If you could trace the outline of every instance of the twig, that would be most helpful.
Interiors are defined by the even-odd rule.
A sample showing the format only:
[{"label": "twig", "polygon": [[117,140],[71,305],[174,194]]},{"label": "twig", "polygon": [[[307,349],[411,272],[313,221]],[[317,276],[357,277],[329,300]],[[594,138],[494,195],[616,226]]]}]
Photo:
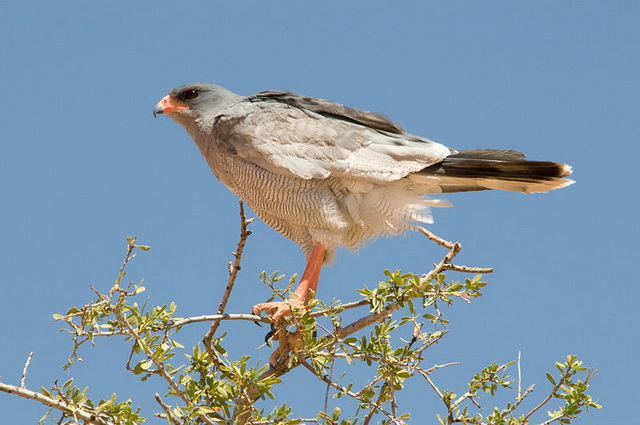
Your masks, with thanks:
[{"label": "twig", "polygon": [[357,394],[352,392],[346,388],[332,381],[327,377],[318,375],[313,368],[313,367],[303,360],[301,360],[300,364],[310,371],[314,376],[343,393],[357,400],[370,405],[376,408],[380,412],[387,416],[393,423],[398,424],[404,423],[400,421],[391,414],[381,407],[374,402],[364,399]]},{"label": "twig", "polygon": [[429,231],[425,228],[421,226],[414,226],[414,229],[436,243],[450,250],[453,248],[454,244],[453,242],[447,241],[443,239]]},{"label": "twig", "polygon": [[339,306],[315,311],[310,313],[310,317],[317,317],[332,313],[337,311],[341,311],[358,307],[368,305],[370,304],[368,300],[364,299],[362,300],[356,301],[343,304]]},{"label": "twig", "polygon": [[[333,336],[333,343],[331,347],[330,353],[327,357],[330,362],[330,366],[328,375],[332,381],[333,379],[333,375],[336,362],[336,353],[338,349],[338,343],[340,340],[335,336],[338,324],[335,320],[332,320],[333,332],[328,332],[325,328],[325,331]],[[330,385],[327,384],[325,391],[324,400],[324,412],[328,412],[329,401]],[[324,329],[320,324],[317,325]]]},{"label": "twig", "polygon": [[432,373],[433,371],[446,367],[455,365],[459,365],[462,363],[460,362],[449,362],[451,363],[447,363],[439,365],[435,365],[427,369],[422,371],[428,375]]},{"label": "twig", "polygon": [[521,351],[519,351],[518,354],[517,363],[518,383],[518,390],[517,394],[518,394],[517,398],[520,399],[522,398],[521,378]]},{"label": "twig", "polygon": [[[277,419],[275,420],[270,420],[266,419],[259,421],[250,421],[245,423],[244,425],[277,425],[283,422]],[[287,419],[286,423],[298,423],[302,424],[309,423],[316,424],[321,422],[316,418],[297,418],[295,419]]]},{"label": "twig", "polygon": [[174,321],[169,324],[168,328],[175,328],[194,323],[211,321],[234,320],[243,320],[255,322],[272,323],[268,317],[259,316],[251,314],[233,314],[225,313],[222,314],[194,316]]},{"label": "twig", "polygon": [[157,393],[156,394],[155,392],[154,397],[157,402],[162,408],[164,410],[166,417],[172,424],[177,425],[183,425],[183,423],[182,423],[175,418],[171,412],[171,408],[163,401],[161,396]]},{"label": "twig", "polygon": [[433,267],[431,271],[421,277],[421,282],[424,283],[430,281],[436,275],[441,273],[447,269],[447,267],[451,266],[451,262],[457,255],[461,251],[462,247],[460,243],[456,242],[451,247],[449,251],[445,256],[438,264]]},{"label": "twig", "polygon": [[[164,362],[157,359],[154,354],[127,320],[116,307],[113,311],[118,321],[124,325],[128,332],[135,342],[135,345],[152,361],[156,368],[157,373],[161,375],[171,388],[173,393],[181,398],[186,405],[190,407],[195,407],[190,398],[180,389],[178,385],[173,379],[170,374],[166,371]],[[204,414],[200,414],[199,417],[205,422],[210,425],[215,425],[214,421]]]},{"label": "twig", "polygon": [[[244,248],[247,239],[251,232],[247,230],[247,227],[254,219],[246,219],[244,211],[244,203],[239,200],[240,230],[240,237],[236,251],[232,254],[235,258],[233,264],[229,263],[229,276],[226,288],[217,311],[218,316],[223,314],[230,295],[235,283],[237,274],[241,268],[241,261]],[[217,330],[222,319],[214,319],[212,324],[203,339],[203,343],[206,351],[209,355],[212,361],[218,366],[222,363],[212,348],[211,343],[213,336]]]},{"label": "twig", "polygon": [[93,425],[110,425],[109,421],[99,417],[94,414],[70,405],[63,401],[57,400],[40,393],[16,386],[0,382],[0,391],[37,401],[45,405],[59,410]]},{"label": "twig", "polygon": [[[556,393],[565,383],[565,378],[561,377],[558,382],[553,388],[549,395],[526,415],[523,420],[523,423],[527,423],[528,419],[537,411],[541,408],[553,398]],[[553,418],[554,420],[557,418]]]},{"label": "twig", "polygon": [[[338,337],[343,338],[356,332],[391,315],[395,311],[401,308],[401,304],[396,302],[380,312],[376,312],[357,320],[338,330]],[[432,279],[436,275],[443,272],[452,266],[451,262],[460,251],[462,247],[458,242],[452,244],[449,251],[441,261],[436,265],[426,274],[421,277],[420,282],[424,284]]]},{"label": "twig", "polygon": [[400,308],[400,304],[394,304],[380,312],[370,314],[357,320],[346,326],[339,329],[337,333],[337,337],[341,339],[345,338],[350,335],[358,331],[384,319],[388,317],[396,310]]},{"label": "twig", "polygon": [[137,235],[126,239],[128,243],[125,259],[120,267],[118,275],[116,279],[115,284],[119,286],[123,277],[127,274],[124,271],[128,263],[131,259],[135,257],[135,255],[131,255],[133,251],[136,247],[135,241],[137,240]]},{"label": "twig", "polygon": [[444,396],[440,390],[431,379],[429,376],[429,373],[421,369],[416,369],[417,372],[424,377],[439,397],[439,398],[443,400]]},{"label": "twig", "polygon": [[34,353],[30,352],[25,363],[22,374],[20,382],[20,388],[25,388],[25,384],[26,376],[30,363],[31,360]]},{"label": "twig", "polygon": [[449,270],[454,271],[465,273],[475,273],[486,274],[491,273],[495,270],[492,268],[472,267],[450,264],[446,266],[445,270]]},{"label": "twig", "polygon": [[[235,257],[233,264],[229,262],[229,276],[226,288],[219,305],[217,312],[218,315],[223,314],[225,309],[235,282],[238,273],[241,269],[241,261],[247,238],[252,234],[247,228],[250,223],[255,220],[252,218],[247,220],[244,211],[244,203],[240,199],[239,204],[240,226],[240,239],[238,243],[236,251],[231,254]],[[216,320],[211,326],[209,333],[213,336],[219,325],[220,320]]]}]

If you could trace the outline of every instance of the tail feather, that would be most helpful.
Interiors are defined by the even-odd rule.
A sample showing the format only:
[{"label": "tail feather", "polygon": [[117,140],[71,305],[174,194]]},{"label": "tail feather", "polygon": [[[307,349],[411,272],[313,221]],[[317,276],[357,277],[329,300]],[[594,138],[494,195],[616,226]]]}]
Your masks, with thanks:
[{"label": "tail feather", "polygon": [[527,161],[522,153],[508,150],[478,149],[480,150],[461,151],[448,157],[442,162],[423,169],[419,174],[438,178],[438,185],[443,193],[471,191],[495,189],[526,193],[543,192],[568,186],[574,181],[564,178],[572,173],[571,166],[547,161]]}]

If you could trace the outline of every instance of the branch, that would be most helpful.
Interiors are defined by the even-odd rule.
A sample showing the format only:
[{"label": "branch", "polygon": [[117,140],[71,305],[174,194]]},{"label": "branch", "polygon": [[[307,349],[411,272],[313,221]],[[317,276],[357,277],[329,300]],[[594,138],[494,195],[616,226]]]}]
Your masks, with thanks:
[{"label": "branch", "polygon": [[[240,199],[239,204],[240,226],[240,239],[237,246],[236,252],[231,253],[235,258],[234,262],[229,264],[229,276],[226,288],[217,311],[218,316],[223,314],[232,290],[238,273],[241,269],[241,261],[244,248],[247,238],[252,234],[247,228],[250,223],[254,221],[254,218],[248,219],[247,221],[244,210],[244,203]],[[216,319],[212,324],[204,340],[210,342],[218,327],[221,319]]]},{"label": "branch", "polygon": [[[229,276],[226,288],[217,311],[217,315],[223,315],[225,309],[232,290],[234,286],[237,275],[241,268],[242,255],[246,241],[251,232],[247,230],[247,226],[254,220],[252,219],[247,220],[244,211],[244,203],[240,199],[239,204],[240,226],[240,238],[237,247],[236,252],[232,253],[235,258],[234,262],[229,264]],[[221,369],[222,361],[215,352],[211,343],[213,337],[218,328],[222,318],[215,318],[208,331],[203,338],[203,344],[207,353],[212,361],[219,370]]]},{"label": "branch", "polygon": [[346,388],[332,381],[325,376],[321,376],[316,373],[312,366],[307,363],[307,362],[303,360],[299,363],[311,372],[311,373],[319,379],[324,382],[343,393],[363,403],[370,405],[380,412],[387,416],[391,421],[393,423],[399,425],[404,423],[393,416],[393,415],[378,405],[374,402],[367,400],[363,398],[357,394],[352,392]]},{"label": "branch", "polygon": [[201,322],[229,320],[243,320],[255,322],[260,322],[268,324],[271,323],[268,317],[259,316],[251,314],[233,314],[223,313],[225,314],[206,315],[190,317],[175,321],[169,324],[168,329],[180,327],[188,324]]},{"label": "branch", "polygon": [[[421,277],[420,281],[422,285],[433,279],[435,275],[439,274],[447,270],[452,270],[476,273],[476,272],[489,273],[494,269],[486,268],[474,268],[454,265],[450,262],[458,255],[462,248],[461,243],[447,243],[445,246],[450,246],[449,251],[441,261],[433,267],[431,271]],[[348,325],[339,329],[337,334],[338,338],[343,338],[384,319],[403,306],[400,302],[396,302],[380,312],[372,313],[355,321]],[[350,308],[361,305],[368,304],[365,299],[356,303],[351,303]],[[435,237],[434,235],[424,229],[424,231]]]},{"label": "branch", "polygon": [[425,228],[421,226],[413,226],[414,230],[422,234],[431,240],[444,247],[450,250],[453,248],[454,244],[453,242],[447,241],[443,239],[429,231]]},{"label": "branch", "polygon": [[49,407],[57,409],[78,419],[81,419],[89,424],[102,425],[113,425],[110,421],[98,417],[94,414],[87,411],[68,404],[62,401],[54,399],[43,394],[29,390],[28,389],[0,382],[0,391],[17,395],[21,397],[37,401]]},{"label": "branch", "polygon": [[[420,280],[421,284],[425,284],[431,280],[437,275],[447,270],[452,270],[475,273],[489,273],[494,270],[487,268],[476,268],[453,265],[451,262],[461,250],[461,244],[448,242],[436,236],[424,229],[417,229],[431,239],[443,246],[447,247],[449,251],[438,264],[434,265],[431,271],[422,276]],[[388,317],[395,311],[401,308],[401,302],[396,302],[380,312],[372,313],[357,320],[346,326],[336,329],[335,336],[336,339],[342,339],[356,332]],[[289,366],[286,361],[280,361],[273,365],[256,379],[261,380],[274,376],[278,377],[283,375],[301,364],[308,366],[305,362],[303,357],[297,362]],[[367,305],[370,303],[366,300],[361,300],[337,307],[314,312],[310,316],[316,317],[330,312]],[[246,390],[246,395],[249,400],[255,401],[259,396],[259,390],[254,384]],[[433,385],[429,378],[425,376],[426,379]]]},{"label": "branch", "polygon": [[171,412],[171,407],[166,404],[158,393],[154,393],[154,398],[164,411],[166,413],[163,415],[157,415],[169,420],[173,425],[183,425],[183,423],[182,423],[175,418]]},{"label": "branch", "polygon": [[[154,364],[158,373],[162,376],[172,389],[174,394],[180,397],[186,405],[192,408],[196,407],[191,400],[179,387],[177,383],[173,380],[170,374],[166,371],[164,362],[157,359],[153,352],[149,348],[136,331],[118,309],[114,309],[114,313],[119,321],[121,323],[125,326],[130,336],[134,338],[135,343]],[[200,416],[207,424],[212,425],[216,424],[208,416],[201,414]]]},{"label": "branch", "polygon": [[[565,383],[565,378],[561,376],[558,382],[553,388],[549,395],[541,402],[528,413],[524,418],[523,423],[527,423],[528,419],[537,411],[550,401],[554,397],[557,392]],[[550,423],[557,419],[553,417]]]},{"label": "branch", "polygon": [[31,360],[34,353],[30,352],[25,363],[22,374],[20,382],[20,388],[25,388],[25,384],[26,376],[30,363]]}]

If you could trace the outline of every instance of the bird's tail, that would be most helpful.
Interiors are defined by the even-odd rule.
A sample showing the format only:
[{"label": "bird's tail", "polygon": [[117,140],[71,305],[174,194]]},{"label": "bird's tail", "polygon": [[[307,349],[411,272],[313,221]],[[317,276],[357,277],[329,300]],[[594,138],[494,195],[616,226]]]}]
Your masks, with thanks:
[{"label": "bird's tail", "polygon": [[527,193],[543,192],[564,187],[573,184],[573,180],[562,178],[572,174],[572,169],[568,165],[545,161],[527,161],[522,153],[510,150],[478,149],[474,150],[461,151],[448,157],[443,161],[422,170],[419,174],[423,176],[438,179],[437,184],[443,193],[471,191],[495,189]]}]

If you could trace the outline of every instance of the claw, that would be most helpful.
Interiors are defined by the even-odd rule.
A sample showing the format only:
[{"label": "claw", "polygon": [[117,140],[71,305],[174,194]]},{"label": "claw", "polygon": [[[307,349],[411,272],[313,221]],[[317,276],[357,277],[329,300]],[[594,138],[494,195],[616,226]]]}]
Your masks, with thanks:
[{"label": "claw", "polygon": [[276,329],[274,325],[272,323],[270,331],[265,335],[265,342],[267,345],[267,346],[271,347],[271,340],[274,335],[275,335]]}]

